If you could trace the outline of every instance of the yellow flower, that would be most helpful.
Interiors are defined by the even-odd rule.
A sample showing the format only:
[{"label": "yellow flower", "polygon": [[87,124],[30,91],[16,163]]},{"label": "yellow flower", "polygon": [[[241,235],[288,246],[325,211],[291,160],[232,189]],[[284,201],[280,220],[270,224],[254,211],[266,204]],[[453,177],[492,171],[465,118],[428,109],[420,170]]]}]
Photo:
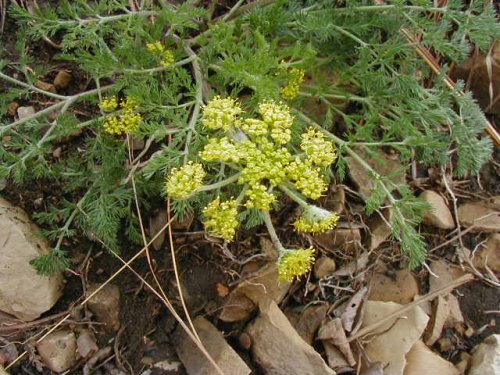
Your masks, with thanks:
[{"label": "yellow flower", "polygon": [[158,42],[151,43],[147,43],[146,46],[149,51],[156,55],[160,57],[162,65],[167,67],[172,65],[175,61],[173,53],[169,50],[165,48],[165,47],[161,42],[157,41]]},{"label": "yellow flower", "polygon": [[234,126],[238,116],[243,112],[237,101],[229,97],[227,98],[221,98],[219,95],[210,100],[203,109],[203,117],[202,122],[205,128],[216,130],[220,129],[227,131]]},{"label": "yellow flower", "polygon": [[335,149],[332,143],[326,140],[321,132],[316,130],[310,127],[306,132],[301,135],[301,142],[300,146],[302,150],[306,153],[308,159],[313,163],[322,166],[326,167],[330,165],[334,162],[336,158],[336,154]]},{"label": "yellow flower", "polygon": [[327,190],[328,186],[322,175],[321,170],[318,168],[313,166],[310,160],[303,161],[297,157],[293,162],[288,165],[286,169],[288,178],[293,181],[296,188],[304,195],[312,199],[317,199]]},{"label": "yellow flower", "polygon": [[232,163],[231,162],[237,163],[240,160],[239,151],[236,145],[232,143],[230,139],[226,137],[219,138],[221,139],[214,138],[210,138],[208,143],[200,154],[201,158],[206,161],[216,161]]},{"label": "yellow flower", "polygon": [[256,119],[246,119],[239,124],[240,128],[249,136],[257,140],[261,137],[267,135],[268,131],[268,125],[264,121]]},{"label": "yellow flower", "polygon": [[266,186],[258,183],[251,186],[244,194],[249,198],[244,205],[248,208],[255,208],[261,210],[270,210],[272,204],[276,201],[276,197],[271,193],[268,192]]},{"label": "yellow flower", "polygon": [[115,96],[110,97],[104,98],[103,98],[99,105],[102,110],[108,112],[110,112],[116,110],[118,106],[118,102]]},{"label": "yellow flower", "polygon": [[[140,123],[143,119],[140,113],[138,113],[138,106],[132,98],[128,97],[120,102],[121,113],[119,115],[109,116],[105,119],[103,126],[104,130],[108,133],[118,135],[126,133],[132,133],[138,130]],[[109,98],[104,105],[107,108],[112,108],[116,109],[117,105],[116,98]],[[101,109],[106,110],[103,106],[104,100],[101,104]]]},{"label": "yellow flower", "polygon": [[260,104],[258,110],[264,121],[270,129],[270,137],[278,144],[283,145],[289,142],[291,138],[291,128],[294,119],[290,112],[289,107],[282,103],[276,103],[272,101],[267,101]]},{"label": "yellow flower", "polygon": [[301,248],[296,250],[284,250],[282,254],[279,259],[278,264],[279,278],[282,280],[291,282],[296,277],[301,276],[309,271],[315,259],[314,255],[315,251],[311,246],[310,248],[306,249]]},{"label": "yellow flower", "polygon": [[281,89],[283,98],[290,100],[295,98],[298,96],[300,89],[300,85],[304,80],[304,76],[305,72],[303,69],[293,68],[290,71],[291,78],[286,86]]},{"label": "yellow flower", "polygon": [[204,177],[205,177],[206,173],[203,169],[202,164],[190,162],[180,168],[174,168],[171,172],[166,181],[166,191],[169,196],[180,199],[185,199],[195,192],[198,188],[202,186]]},{"label": "yellow flower", "polygon": [[339,217],[337,213],[326,210],[316,206],[310,205],[304,211],[301,217],[294,222],[294,226],[297,232],[305,232],[318,233],[333,229],[336,225],[338,221]]},{"label": "yellow flower", "polygon": [[226,241],[231,242],[234,238],[237,228],[239,224],[237,218],[238,213],[237,209],[238,203],[234,200],[225,201],[221,203],[218,196],[216,199],[208,204],[203,211],[203,213],[206,219],[204,223],[206,230],[212,234],[212,235],[224,238]]}]

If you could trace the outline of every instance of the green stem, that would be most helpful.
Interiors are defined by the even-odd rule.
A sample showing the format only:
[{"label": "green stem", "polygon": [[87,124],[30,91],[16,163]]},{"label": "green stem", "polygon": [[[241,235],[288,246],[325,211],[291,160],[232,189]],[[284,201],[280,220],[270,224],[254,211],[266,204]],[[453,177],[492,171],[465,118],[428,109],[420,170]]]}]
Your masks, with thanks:
[{"label": "green stem", "polygon": [[213,184],[208,185],[204,185],[197,189],[195,193],[206,191],[209,191],[220,188],[235,182],[237,181],[241,173],[241,172],[238,173],[226,179]]},{"label": "green stem", "polygon": [[286,251],[280,240],[272,223],[271,217],[270,216],[269,211],[260,211],[263,218],[268,231],[272,242],[278,251],[280,255],[284,252]]},{"label": "green stem", "polygon": [[409,5],[392,5],[389,4],[385,5],[360,6],[353,7],[339,8],[334,9],[336,13],[355,12],[365,11],[366,12],[375,11],[398,10],[415,10],[419,11],[428,12],[445,13],[450,10],[446,7],[432,7]]},{"label": "green stem", "polygon": [[153,68],[145,69],[123,69],[123,72],[135,74],[146,74],[160,72],[169,69],[182,66],[192,62],[197,58],[196,55],[192,55],[171,65],[167,66],[162,66]]},{"label": "green stem", "polygon": [[288,195],[291,199],[297,203],[303,208],[307,208],[309,205],[305,199],[301,197],[301,195],[297,192],[283,185],[280,185],[279,188]]},{"label": "green stem", "polygon": [[7,75],[1,72],[0,73],[0,78],[9,82],[28,89],[53,98],[58,99],[64,100],[68,98],[68,96],[61,95],[44,90],[37,87],[31,84],[23,82]]}]

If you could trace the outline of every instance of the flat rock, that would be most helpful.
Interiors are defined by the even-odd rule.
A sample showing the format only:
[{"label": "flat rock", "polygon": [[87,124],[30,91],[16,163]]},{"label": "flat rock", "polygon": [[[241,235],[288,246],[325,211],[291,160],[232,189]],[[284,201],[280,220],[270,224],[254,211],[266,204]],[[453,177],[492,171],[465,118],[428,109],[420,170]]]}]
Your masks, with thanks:
[{"label": "flat rock", "polygon": [[[385,176],[390,175],[394,175],[391,179],[396,185],[403,184],[405,183],[405,176],[403,172],[395,176],[394,173],[399,170],[402,172],[403,168],[399,161],[382,152],[376,152],[373,154],[368,155],[365,151],[358,149],[356,152],[376,171],[381,175]],[[355,159],[349,156],[345,158],[348,166],[348,174],[361,195],[366,200],[371,194],[371,192],[375,186],[375,180],[370,177],[370,173]]]},{"label": "flat rock", "polygon": [[55,77],[53,81],[53,85],[58,89],[62,88],[62,89],[66,88],[69,84],[71,80],[72,77],[70,73],[64,70],[60,70]]},{"label": "flat rock", "polygon": [[431,190],[427,190],[421,193],[420,198],[427,202],[431,206],[431,210],[425,212],[423,216],[423,223],[429,225],[442,229],[452,229],[456,226],[452,216],[451,212],[446,203],[443,197],[437,193]]},{"label": "flat rock", "polygon": [[500,334],[496,334],[488,337],[480,344],[475,347],[472,352],[471,367],[468,375],[496,375],[500,374]]},{"label": "flat rock", "polygon": [[289,289],[291,283],[278,280],[278,268],[276,262],[270,262],[262,267],[256,263],[252,263],[247,265],[244,270],[243,275],[255,274],[256,275],[240,283],[230,294],[225,304],[219,317],[222,321],[229,322],[233,322],[247,319],[256,308],[261,300],[269,298],[278,303],[284,298]]},{"label": "flat rock", "polygon": [[44,364],[51,370],[58,373],[65,371],[72,367],[76,362],[76,357],[77,343],[76,338],[73,332],[69,330],[64,330],[56,332],[50,334],[39,343],[36,346],[38,352]]},{"label": "flat rock", "polygon": [[437,260],[430,263],[430,268],[431,272],[429,276],[429,292],[434,291],[446,285],[456,279],[457,279],[465,274],[465,272],[459,268],[448,263],[442,260]]},{"label": "flat rock", "polygon": [[391,227],[387,224],[390,220],[391,214],[391,210],[387,209],[389,210],[384,210],[384,219],[378,213],[369,218],[367,222],[370,234],[369,239],[369,249],[374,250],[378,248],[381,244],[389,238],[392,232]]},{"label": "flat rock", "polygon": [[321,304],[319,305],[311,305],[305,308],[301,307],[297,308],[289,308],[285,310],[285,315],[298,333],[308,344],[312,344],[317,331],[325,318],[329,308],[329,304]]},{"label": "flat rock", "polygon": [[459,375],[459,372],[451,362],[447,361],[432,351],[421,341],[417,341],[413,346],[406,356],[406,364],[403,375]]},{"label": "flat rock", "polygon": [[336,271],[336,265],[335,260],[327,256],[322,256],[315,262],[314,267],[314,276],[318,279],[320,279],[331,274]]},{"label": "flat rock", "polygon": [[321,375],[325,374],[334,375],[335,371],[328,367],[322,357],[315,351],[313,347],[306,343],[295,330],[286,317],[274,301],[268,299],[260,301],[259,306],[260,314],[253,322],[249,324],[246,331],[251,338],[252,342],[252,347],[251,347],[253,359],[262,367],[264,374],[281,375],[301,375],[308,374]]},{"label": "flat rock", "polygon": [[484,269],[488,268],[494,272],[500,272],[500,233],[493,233],[489,235],[484,247],[480,247],[473,259],[474,266],[480,269]]},{"label": "flat rock", "polygon": [[17,112],[19,119],[20,120],[21,120],[35,114],[35,110],[34,107],[31,106],[27,107],[22,107],[22,106],[17,108]]},{"label": "flat rock", "polygon": [[[117,285],[107,284],[95,295],[87,302],[87,306],[96,316],[97,320],[105,324],[107,328],[116,331],[120,328],[120,322],[119,318],[120,308],[120,291]],[[90,286],[87,292],[87,296],[91,294],[101,286],[100,284]]]},{"label": "flat rock", "polygon": [[458,217],[462,226],[469,227],[473,226],[472,232],[496,232],[500,231],[500,213],[493,203],[486,201],[481,201],[479,202],[466,203],[458,206]]},{"label": "flat rock", "polygon": [[[384,366],[384,375],[401,375],[406,365],[406,355],[421,336],[427,324],[429,318],[420,307],[416,306],[415,308],[404,314],[405,319],[394,319],[389,321],[380,327],[371,335],[368,343],[365,347],[365,352],[371,362],[381,362]],[[361,328],[368,326],[382,319],[402,307],[402,305],[392,302],[370,301],[366,301],[363,310],[363,322]]]},{"label": "flat rock", "polygon": [[[217,364],[224,374],[239,375],[247,375],[252,372],[245,363],[226,341],[220,331],[203,317],[196,317],[193,322],[197,333],[205,348]],[[218,375],[220,374],[185,333],[180,326],[175,333],[173,339],[177,353],[185,368],[188,375]]]},{"label": "flat rock", "polygon": [[328,231],[313,236],[314,240],[322,247],[330,251],[337,250],[341,249],[349,253],[355,251],[361,241],[361,233],[359,228],[338,228],[333,230]]},{"label": "flat rock", "polygon": [[409,270],[405,269],[396,271],[390,277],[385,271],[387,270],[384,267],[374,274],[371,280],[371,289],[368,296],[368,300],[389,302],[390,301],[401,304],[406,304],[412,302],[419,293],[418,283],[414,275]]},{"label": "flat rock", "polygon": [[5,312],[25,321],[32,321],[48,310],[57,302],[62,292],[62,275],[59,273],[49,277],[38,275],[35,270],[30,264],[31,260],[49,252],[50,247],[40,234],[38,229],[29,219],[26,213],[20,209],[13,206],[6,200],[0,197],[0,310]]}]

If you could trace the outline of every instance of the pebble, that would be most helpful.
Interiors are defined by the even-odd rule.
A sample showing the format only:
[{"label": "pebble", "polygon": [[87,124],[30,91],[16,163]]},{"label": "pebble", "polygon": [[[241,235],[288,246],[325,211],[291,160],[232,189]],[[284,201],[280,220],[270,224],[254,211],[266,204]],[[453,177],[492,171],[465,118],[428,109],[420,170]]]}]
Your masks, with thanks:
[{"label": "pebble", "polygon": [[420,198],[427,202],[431,206],[431,210],[425,212],[423,216],[423,220],[424,224],[430,225],[442,229],[452,229],[456,226],[452,216],[451,212],[442,196],[435,192],[431,190],[427,190],[421,193]]},{"label": "pebble", "polygon": [[[87,304],[89,308],[95,315],[98,321],[105,323],[106,327],[117,332],[120,327],[119,312],[120,314],[120,291],[117,285],[107,284],[94,296],[89,300]],[[92,294],[101,284],[90,286],[87,292],[87,295]]]},{"label": "pebble", "polygon": [[37,350],[44,364],[51,370],[59,373],[67,370],[73,366],[76,362],[76,357],[77,343],[76,338],[73,332],[69,330],[61,330],[63,331],[53,332],[36,345]]}]

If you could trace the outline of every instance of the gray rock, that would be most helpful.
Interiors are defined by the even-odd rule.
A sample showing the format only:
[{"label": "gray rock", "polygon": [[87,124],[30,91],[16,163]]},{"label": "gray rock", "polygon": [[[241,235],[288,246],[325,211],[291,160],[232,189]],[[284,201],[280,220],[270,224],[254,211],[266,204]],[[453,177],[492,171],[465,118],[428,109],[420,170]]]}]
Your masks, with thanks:
[{"label": "gray rock", "polygon": [[473,349],[472,354],[471,365],[469,375],[495,375],[500,374],[500,334],[495,334],[488,337],[480,344]]},{"label": "gray rock", "polygon": [[322,357],[315,351],[313,347],[306,343],[295,330],[286,317],[274,301],[268,299],[260,301],[259,305],[260,315],[248,326],[246,331],[252,340],[252,354],[254,359],[261,367],[265,374],[282,375],[301,375],[308,374],[321,375],[323,374],[334,375],[335,371],[328,367]]},{"label": "gray rock", "polygon": [[451,212],[442,196],[435,192],[431,190],[427,190],[421,193],[420,198],[426,202],[432,207],[431,210],[425,212],[423,216],[423,220],[424,224],[430,225],[442,229],[452,229],[456,226],[452,216]]},{"label": "gray rock", "polygon": [[19,119],[20,120],[21,120],[35,114],[35,112],[34,107],[28,106],[30,107],[19,107],[17,108],[17,112]]},{"label": "gray rock", "polygon": [[[233,375],[247,375],[252,372],[245,363],[226,341],[221,333],[209,322],[205,318],[198,316],[193,322],[197,333],[205,348],[217,364],[224,374]],[[180,326],[175,333],[173,339],[177,353],[185,368],[188,375],[218,375],[220,374],[185,333]]]},{"label": "gray rock", "polygon": [[53,306],[61,295],[62,289],[62,275],[58,274],[48,277],[38,275],[29,262],[39,256],[47,253],[50,249],[48,243],[41,237],[38,229],[29,219],[25,212],[13,206],[6,200],[0,197],[0,310],[15,316],[20,319],[26,321],[34,320]]},{"label": "gray rock", "polygon": [[73,332],[68,330],[64,330],[49,334],[46,338],[36,345],[36,347],[44,364],[51,370],[59,373],[67,370],[73,366],[76,362],[76,355],[77,345],[76,338]]},{"label": "gray rock", "polygon": [[335,260],[327,256],[322,256],[315,262],[314,267],[314,274],[317,279],[320,279],[333,273],[336,269],[336,265]]},{"label": "gray rock", "polygon": [[[112,284],[108,284],[88,301],[87,305],[91,311],[95,314],[97,320],[105,324],[107,328],[117,331],[120,327],[119,312],[120,314],[120,292],[118,286]],[[87,295],[91,294],[101,286],[99,285],[93,285],[87,290]]]}]

